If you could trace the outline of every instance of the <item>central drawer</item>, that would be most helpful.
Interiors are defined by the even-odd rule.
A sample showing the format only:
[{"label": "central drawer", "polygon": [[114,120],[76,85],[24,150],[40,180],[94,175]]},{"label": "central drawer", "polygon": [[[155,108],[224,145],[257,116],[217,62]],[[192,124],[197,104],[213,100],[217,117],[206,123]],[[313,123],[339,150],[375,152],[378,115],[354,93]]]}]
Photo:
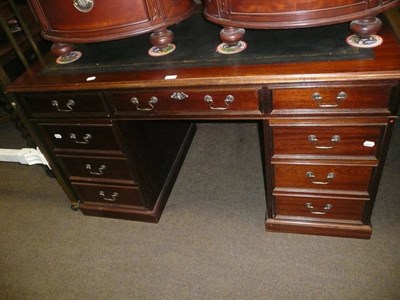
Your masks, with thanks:
[{"label": "central drawer", "polygon": [[246,113],[255,114],[261,114],[259,91],[255,88],[230,88],[226,90],[208,90],[205,88],[200,90],[198,89],[193,90],[179,89],[174,91],[168,90],[146,91],[127,91],[109,92],[105,93],[106,97],[111,100],[116,115],[143,114],[168,114],[168,112],[187,114],[199,114],[213,113],[236,114]]}]

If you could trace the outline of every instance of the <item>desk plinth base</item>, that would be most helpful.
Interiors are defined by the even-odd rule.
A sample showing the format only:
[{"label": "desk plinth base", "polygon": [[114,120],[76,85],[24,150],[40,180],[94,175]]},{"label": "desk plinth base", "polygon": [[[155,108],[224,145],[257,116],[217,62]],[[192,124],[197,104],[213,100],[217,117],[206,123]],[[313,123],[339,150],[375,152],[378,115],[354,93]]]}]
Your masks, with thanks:
[{"label": "desk plinth base", "polygon": [[98,205],[86,204],[80,204],[79,208],[84,215],[91,216],[112,218],[153,223],[158,223],[160,219],[165,206],[169,196],[160,196],[157,200],[156,204],[152,210],[144,210],[127,208],[111,207],[106,207]]},{"label": "desk plinth base", "polygon": [[265,223],[266,230],[269,232],[274,232],[295,233],[317,235],[355,238],[368,239],[371,237],[372,229],[370,225],[358,224],[327,223],[325,222],[311,222],[299,220],[294,220],[268,219]]}]

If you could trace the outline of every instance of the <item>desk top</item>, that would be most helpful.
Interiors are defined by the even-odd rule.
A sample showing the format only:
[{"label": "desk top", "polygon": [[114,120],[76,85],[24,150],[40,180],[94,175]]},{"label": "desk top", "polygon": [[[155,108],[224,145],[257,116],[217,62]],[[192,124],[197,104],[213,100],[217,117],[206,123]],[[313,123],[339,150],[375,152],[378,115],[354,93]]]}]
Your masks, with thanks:
[{"label": "desk top", "polygon": [[[159,63],[158,58],[139,58],[135,59],[143,62],[141,66],[135,65],[130,70],[128,62],[120,68],[111,68],[112,60],[104,62],[100,65],[95,64],[96,60],[84,59],[76,65],[76,73],[73,66],[59,66],[54,67],[55,57],[50,53],[46,56],[44,66],[39,62],[14,82],[7,88],[7,92],[32,92],[139,88],[201,86],[212,86],[278,83],[363,80],[400,79],[400,46],[389,25],[385,22],[379,34],[383,39],[383,44],[376,48],[365,50],[354,49],[347,45],[341,36],[348,33],[346,24],[342,24],[317,28],[291,30],[278,35],[276,31],[253,30],[248,37],[249,48],[242,53],[221,57],[221,62],[211,63],[220,60],[214,50],[207,56],[202,57],[203,62],[195,62],[200,53],[185,48],[196,38],[196,34],[186,35],[181,43],[182,49],[188,56],[179,58],[179,46],[174,56],[160,58],[165,64]],[[309,37],[316,33],[322,35],[326,30],[325,43],[327,48],[319,50],[317,45],[309,47],[310,39],[304,39],[305,45],[295,46],[292,53],[286,53],[286,58],[273,57],[268,47],[277,51],[287,45],[291,35]],[[118,41],[113,44],[78,45],[90,54],[96,47],[115,46],[128,41]],[[215,34],[210,34],[204,47],[206,49],[215,49],[219,41]],[[205,21],[195,26],[205,26],[206,31],[219,30],[220,27]],[[135,45],[142,45],[148,37],[144,35],[128,40]],[[251,50],[253,41],[264,39],[264,54],[262,48],[254,47],[257,51]],[[94,80],[88,82],[87,77],[96,76]],[[175,33],[178,45],[180,35]],[[311,50],[312,59],[306,58]],[[191,28],[193,24],[181,25]],[[265,41],[269,31],[270,40]],[[318,50],[323,54],[318,58]],[[328,41],[333,37],[336,41]],[[175,79],[165,79],[169,76]],[[191,56],[194,63],[190,63]],[[331,36],[334,31],[336,36]]]}]

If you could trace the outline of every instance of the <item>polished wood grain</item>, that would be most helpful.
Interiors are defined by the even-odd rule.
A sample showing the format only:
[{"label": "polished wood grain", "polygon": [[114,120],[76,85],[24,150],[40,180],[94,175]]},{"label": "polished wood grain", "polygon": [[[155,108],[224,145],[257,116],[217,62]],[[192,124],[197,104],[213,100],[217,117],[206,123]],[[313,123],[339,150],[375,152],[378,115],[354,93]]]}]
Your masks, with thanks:
[{"label": "polished wood grain", "polygon": [[96,42],[124,38],[148,32],[174,24],[186,18],[192,14],[194,7],[194,2],[190,0],[123,0],[110,2],[108,1],[93,1],[93,9],[87,12],[83,12],[75,8],[72,1],[30,0],[31,5],[42,26],[42,35],[50,41],[66,43],[83,43]]},{"label": "polished wood grain", "polygon": [[96,203],[94,204],[100,203],[104,206],[119,206],[117,207],[129,206],[139,208],[146,208],[146,204],[141,201],[142,197],[140,197],[139,191],[137,187],[113,185],[85,183],[78,183],[74,182],[72,184],[82,199],[85,199],[86,204]]},{"label": "polished wood grain", "polygon": [[384,126],[365,126],[361,127],[345,126],[300,126],[296,127],[289,126],[285,127],[273,127],[274,149],[274,157],[286,157],[290,156],[300,157],[305,154],[309,158],[336,156],[357,156],[355,157],[366,156],[371,159],[376,159],[384,129]]},{"label": "polished wood grain", "polygon": [[259,29],[278,29],[297,28],[327,25],[352,21],[349,28],[360,38],[369,38],[380,30],[382,23],[380,19],[375,16],[400,4],[398,0],[394,0],[378,1],[374,0],[348,0],[322,1],[318,0],[308,1],[301,0],[293,1],[265,1],[251,0],[247,1],[233,0],[210,0],[204,2],[204,13],[206,18],[210,21],[224,26],[220,34],[221,41],[231,46],[237,46],[245,34],[244,28]]},{"label": "polished wood grain", "polygon": [[129,163],[126,157],[102,157],[84,156],[62,155],[57,155],[57,160],[59,160],[61,166],[71,181],[105,182],[115,182],[129,184],[135,184],[133,176],[131,172]]},{"label": "polished wood grain", "polygon": [[355,199],[351,200],[337,199],[327,197],[325,198],[297,197],[289,196],[276,196],[276,219],[282,219],[286,218],[291,219],[316,220],[320,221],[325,220],[340,222],[344,222],[344,220],[350,220],[355,221],[360,224],[362,218],[365,205],[365,200]]},{"label": "polished wood grain", "polygon": [[[315,61],[261,65],[240,65],[137,70],[118,72],[93,72],[47,75],[43,72],[43,65],[37,64],[7,88],[9,93],[16,93],[15,108],[23,117],[72,201],[84,214],[153,222],[158,222],[194,132],[194,121],[211,120],[253,121],[259,123],[266,191],[266,230],[272,231],[369,238],[372,232],[371,218],[399,99],[400,61],[400,48],[389,28],[384,27],[381,33],[386,42],[373,50],[374,58],[357,60]],[[133,181],[123,176],[124,171],[114,177],[94,180],[83,174],[82,165],[86,159],[95,166],[104,158],[127,162]],[[67,107],[66,102],[71,96],[83,103],[82,109],[74,112],[52,112],[48,101],[61,94],[60,105]],[[319,210],[333,198],[336,214],[333,218],[310,216],[303,211],[308,200]],[[114,192],[135,190],[133,199],[125,198],[121,204],[110,204],[108,200],[97,200],[99,190],[103,185],[108,188],[105,197],[110,198]],[[312,95],[317,92],[329,101],[323,104],[335,104],[337,96],[345,89],[347,95],[343,102],[346,108],[318,107]],[[71,130],[80,138],[89,132],[95,143],[81,144],[70,138],[62,142],[53,135],[70,136]],[[341,140],[331,149],[316,149],[315,145],[329,146],[332,135],[341,134]],[[206,95],[211,96],[216,106],[225,110],[214,110],[203,100]],[[180,101],[170,97],[175,93],[183,93],[190,96]],[[235,101],[225,105],[226,95],[234,95]],[[319,141],[310,143],[309,135],[315,135]],[[375,143],[372,147],[364,147],[365,140]],[[154,96],[160,101],[154,104],[147,102]],[[79,168],[72,175],[67,167],[75,168]],[[172,80],[165,80],[166,75],[177,76]],[[332,180],[325,177],[331,172],[335,174]],[[96,80],[86,81],[88,77],[94,75]],[[131,99],[138,98],[138,107]],[[93,111],[88,106],[94,100]],[[315,177],[306,176],[311,171]],[[46,57],[48,63],[54,58]],[[78,162],[68,161],[75,158]]]},{"label": "polished wood grain", "polygon": [[275,28],[287,28],[315,26],[344,22],[369,16],[375,16],[381,12],[389,9],[398,5],[398,1],[394,0],[389,1],[361,0],[336,0],[332,1],[324,0],[320,0],[306,1],[302,0],[292,1],[281,1],[277,2],[250,0],[246,1],[234,0],[210,0],[205,2],[205,16],[211,21],[227,26],[264,29]]},{"label": "polished wood grain", "polygon": [[77,117],[88,116],[97,117],[101,116],[105,117],[109,115],[106,105],[100,93],[71,93],[65,94],[62,93],[58,94],[51,94],[29,95],[20,101],[23,102],[29,116],[34,118],[45,117],[55,118],[56,117]]},{"label": "polished wood grain", "polygon": [[266,227],[267,231],[278,232],[287,232],[303,234],[316,235],[327,235],[339,237],[358,238],[369,239],[371,235],[372,231],[371,227],[369,225],[365,225],[331,222],[333,223],[302,220],[282,219],[277,218],[271,219],[266,223]]},{"label": "polished wood grain", "polygon": [[[393,87],[397,84],[394,82],[385,84],[381,82],[334,85],[319,85],[311,86],[307,85],[302,87],[290,88],[285,87],[272,89],[272,113],[275,114],[293,113],[293,111],[320,114],[349,113],[356,114],[355,107],[361,114],[364,109],[370,110],[374,109],[378,112],[385,112],[388,108]],[[378,97],[380,101],[375,101]]]},{"label": "polished wood grain", "polygon": [[[288,164],[286,165],[275,165],[275,190],[283,191],[285,190],[290,191],[301,190],[303,193],[305,189],[309,189],[309,193],[317,192],[324,190],[330,193],[335,193],[337,189],[341,193],[347,190],[350,193],[358,193],[361,195],[367,195],[372,168],[371,167],[352,165],[354,166],[349,166],[331,165],[327,166],[323,165],[310,165],[306,164],[302,165],[296,164],[297,165]],[[328,174],[333,174],[331,179]],[[306,176],[309,172],[310,176]]]},{"label": "polished wood grain", "polygon": [[71,123],[73,124],[65,123],[40,123],[39,126],[50,147],[56,152],[83,152],[81,153],[90,152],[96,152],[103,153],[112,151],[115,152],[121,152],[121,148],[115,136],[114,131],[115,130],[111,124],[91,124]]},{"label": "polished wood grain", "polygon": [[[149,113],[150,114],[177,114],[216,113],[239,114],[243,113],[261,115],[261,110],[259,96],[259,91],[255,87],[238,88],[226,87],[225,90],[203,89],[188,88],[180,90],[179,89],[173,90],[145,91],[135,90],[133,91],[107,92],[106,97],[111,100],[114,109],[114,113],[118,116]],[[136,102],[131,101],[135,98]]]},{"label": "polished wood grain", "polygon": [[74,43],[90,43],[120,39],[142,34],[153,31],[148,40],[155,54],[172,46],[174,35],[167,27],[183,20],[190,16],[194,10],[194,2],[190,0],[124,0],[109,2],[104,1],[82,0],[67,1],[29,0],[31,6],[41,25],[43,38],[55,42],[51,48],[52,52],[63,61],[70,61],[74,56]]}]

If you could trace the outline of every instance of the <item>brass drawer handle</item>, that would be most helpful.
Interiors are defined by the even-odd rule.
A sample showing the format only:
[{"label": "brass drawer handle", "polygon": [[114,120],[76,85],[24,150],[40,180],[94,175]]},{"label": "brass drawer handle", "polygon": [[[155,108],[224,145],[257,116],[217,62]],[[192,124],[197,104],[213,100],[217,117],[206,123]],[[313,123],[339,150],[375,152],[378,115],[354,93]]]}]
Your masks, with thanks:
[{"label": "brass drawer handle", "polygon": [[328,213],[333,207],[333,205],[328,203],[329,204],[325,204],[323,208],[323,211],[314,211],[314,207],[312,203],[308,202],[306,203],[305,204],[306,208],[310,211],[310,213],[319,215],[323,215]]},{"label": "brass drawer handle", "polygon": [[150,111],[154,110],[155,107],[154,106],[158,101],[157,97],[153,96],[152,96],[148,102],[148,103],[150,107],[146,108],[140,108],[139,106],[139,102],[138,98],[134,97],[131,98],[131,102],[136,105],[136,109],[139,111]]},{"label": "brass drawer handle", "polygon": [[111,198],[105,197],[105,192],[101,190],[100,192],[99,190],[99,196],[103,198],[102,199],[106,201],[110,201],[112,202],[116,201],[119,196],[118,192],[114,192],[111,194]]},{"label": "brass drawer handle", "polygon": [[214,107],[213,104],[213,99],[210,95],[206,95],[204,98],[204,101],[209,104],[209,106],[211,110],[215,110],[220,111],[229,109],[229,103],[235,102],[234,101],[234,96],[230,95],[227,96],[224,101],[225,105],[224,107]]},{"label": "brass drawer handle", "polygon": [[317,145],[319,141],[317,137],[314,135],[309,135],[307,140],[313,144],[315,149],[318,149],[325,150],[334,148],[335,144],[339,142],[341,139],[339,135],[334,135],[330,140],[331,145],[329,146],[321,146]]},{"label": "brass drawer handle", "polygon": [[306,173],[306,177],[314,184],[319,185],[324,185],[328,184],[335,178],[335,174],[332,172],[328,173],[326,177],[327,181],[316,181],[315,178],[316,178],[313,172],[309,171]]},{"label": "brass drawer handle", "polygon": [[75,104],[74,100],[70,99],[65,103],[66,109],[60,109],[59,104],[57,100],[51,100],[52,106],[56,107],[57,111],[60,112],[71,112],[73,111],[73,107]]},{"label": "brass drawer handle", "polygon": [[76,140],[75,141],[75,143],[80,144],[87,144],[89,143],[91,138],[92,138],[90,134],[85,134],[82,139],[81,141],[77,140],[76,134],[72,133],[70,133],[70,139]]},{"label": "brass drawer handle", "polygon": [[336,104],[323,104],[323,98],[320,93],[317,92],[312,94],[312,98],[316,101],[318,106],[322,108],[334,108],[339,106],[341,102],[347,98],[347,93],[343,92],[338,93],[335,100],[336,102]]},{"label": "brass drawer handle", "polygon": [[106,166],[105,165],[101,165],[99,166],[97,171],[93,171],[92,168],[93,167],[89,164],[87,164],[85,165],[86,169],[90,174],[99,176],[103,175],[104,170],[106,170]]},{"label": "brass drawer handle", "polygon": [[86,13],[90,12],[93,8],[94,4],[94,0],[73,0],[73,5],[77,10],[81,12]]},{"label": "brass drawer handle", "polygon": [[188,95],[182,92],[174,92],[171,96],[171,98],[176,100],[181,101],[189,97]]}]

